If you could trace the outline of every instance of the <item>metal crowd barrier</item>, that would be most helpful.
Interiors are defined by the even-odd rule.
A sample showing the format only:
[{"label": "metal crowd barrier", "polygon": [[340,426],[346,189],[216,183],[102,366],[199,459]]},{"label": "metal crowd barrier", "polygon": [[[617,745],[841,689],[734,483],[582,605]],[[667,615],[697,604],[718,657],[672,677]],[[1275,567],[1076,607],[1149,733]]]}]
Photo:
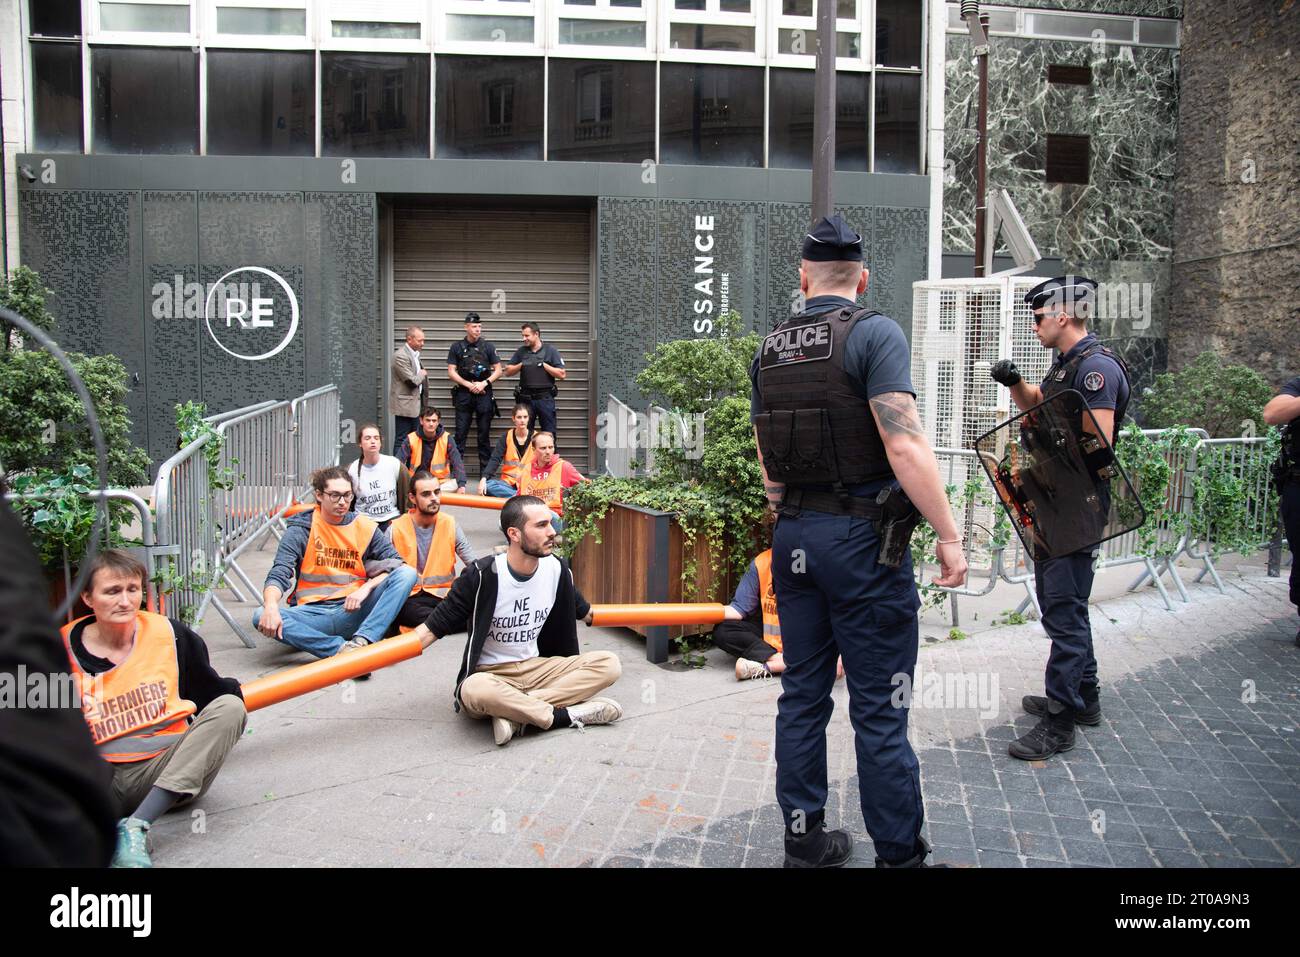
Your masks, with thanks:
[{"label": "metal crowd barrier", "polygon": [[304,499],[310,491],[310,475],[317,468],[339,465],[340,443],[340,394],[337,386],[329,385],[308,392],[292,401],[291,410],[297,484],[297,499]]},{"label": "metal crowd barrier", "polygon": [[223,440],[220,461],[221,474],[231,476],[233,487],[214,490],[216,526],[220,531],[219,568],[239,602],[247,601],[236,582],[242,583],[254,599],[260,592],[239,565],[238,556],[250,545],[260,540],[294,500],[296,480],[292,407],[288,400],[263,404],[239,415],[227,417],[215,427]]},{"label": "metal crowd barrier", "polygon": [[[1277,523],[1274,508],[1275,489],[1266,468],[1259,468],[1268,444],[1265,437],[1238,437],[1219,439],[1203,439],[1196,447],[1189,471],[1193,478],[1211,456],[1221,460],[1217,465],[1225,465],[1235,479],[1244,481],[1248,470],[1255,469],[1254,481],[1246,483],[1240,491],[1248,505],[1249,527],[1247,531],[1249,541],[1257,548],[1266,548],[1277,540]],[[1195,581],[1200,583],[1208,573],[1221,594],[1226,590],[1215,566],[1214,528],[1205,512],[1192,501],[1189,481],[1188,506],[1192,519],[1192,533],[1185,551],[1188,557],[1201,562],[1203,566]]]},{"label": "metal crowd barrier", "polygon": [[611,394],[608,398],[605,429],[607,436],[612,436],[605,449],[605,472],[615,478],[625,479],[633,477],[636,444],[632,429],[636,416],[635,411]]},{"label": "metal crowd barrier", "polygon": [[[1103,543],[1097,569],[1131,564],[1143,564],[1143,571],[1127,590],[1134,591],[1149,579],[1160,595],[1167,609],[1173,610],[1172,602],[1161,578],[1167,573],[1184,603],[1190,602],[1190,597],[1173,564],[1188,546],[1188,525],[1186,518],[1190,515],[1192,486],[1189,473],[1195,453],[1194,449],[1174,451],[1167,459],[1172,471],[1166,491],[1167,514],[1185,517],[1183,522],[1160,521],[1157,526],[1154,549],[1140,547],[1145,528],[1129,532]],[[1176,430],[1171,429],[1141,430],[1143,437],[1154,440]],[[1187,428],[1186,432],[1201,442],[1209,438],[1208,432],[1199,428]]]},{"label": "metal crowd barrier", "polygon": [[231,476],[230,489],[213,488],[205,452],[207,436],[194,441],[161,465],[155,485],[156,522],[160,539],[180,561],[186,561],[198,585],[188,584],[176,592],[180,605],[196,607],[195,620],[201,620],[209,606],[215,607],[247,647],[255,647],[255,638],[216,592],[219,587],[229,589],[236,602],[259,601],[261,591],[239,565],[239,557],[250,547],[264,543],[268,532],[274,533],[284,514],[308,489],[312,469],[338,463],[340,396],[336,386],[326,386],[289,401],[269,401],[206,418],[223,438],[218,474]]}]

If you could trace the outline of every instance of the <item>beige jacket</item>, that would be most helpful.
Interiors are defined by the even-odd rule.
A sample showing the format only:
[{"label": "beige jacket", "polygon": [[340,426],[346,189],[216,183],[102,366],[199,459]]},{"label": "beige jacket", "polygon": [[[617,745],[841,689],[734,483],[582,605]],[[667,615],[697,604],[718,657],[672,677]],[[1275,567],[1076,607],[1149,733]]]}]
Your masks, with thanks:
[{"label": "beige jacket", "polygon": [[391,365],[390,400],[390,412],[394,415],[414,418],[419,416],[427,391],[427,378],[423,381],[418,380],[415,366],[412,360],[409,348],[403,343],[394,352]]}]

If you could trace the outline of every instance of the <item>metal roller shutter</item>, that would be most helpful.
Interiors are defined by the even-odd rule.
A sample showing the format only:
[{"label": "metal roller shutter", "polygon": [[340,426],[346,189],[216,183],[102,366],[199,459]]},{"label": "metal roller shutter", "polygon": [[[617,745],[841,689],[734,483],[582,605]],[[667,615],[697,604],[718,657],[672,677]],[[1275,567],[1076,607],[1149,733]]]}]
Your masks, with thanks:
[{"label": "metal roller shutter", "polygon": [[[529,319],[540,324],[542,340],[557,346],[569,375],[559,386],[557,451],[585,475],[589,470],[589,390],[592,360],[590,212],[586,210],[443,209],[426,206],[397,206],[393,222],[393,287],[394,347],[403,341],[408,327],[419,324],[427,336],[422,360],[430,372],[430,401],[441,410],[447,430],[454,431],[454,412],[446,370],[447,352],[453,342],[463,337],[464,313],[476,310],[483,320],[484,338],[494,342],[504,366],[522,342],[519,326]],[[493,442],[508,425],[514,389],[519,380],[518,376],[499,379],[493,389],[502,415],[493,422]],[[466,455],[467,471],[477,475],[477,455]]]}]

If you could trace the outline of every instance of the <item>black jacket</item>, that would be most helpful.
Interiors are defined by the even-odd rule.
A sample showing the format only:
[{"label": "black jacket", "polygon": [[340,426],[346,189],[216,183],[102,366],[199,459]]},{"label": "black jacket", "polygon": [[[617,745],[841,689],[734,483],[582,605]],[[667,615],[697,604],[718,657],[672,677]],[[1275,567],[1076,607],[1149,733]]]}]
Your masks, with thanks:
[{"label": "black jacket", "polygon": [[[475,672],[491,623],[497,600],[499,580],[494,567],[495,555],[489,555],[466,566],[453,584],[447,596],[434,610],[425,624],[437,638],[467,630],[467,640],[453,695],[454,710],[460,710],[460,688],[466,678]],[[591,606],[576,588],[568,561],[559,557],[562,571],[553,608],[537,637],[539,657],[567,657],[579,654],[576,623],[588,614]]]}]

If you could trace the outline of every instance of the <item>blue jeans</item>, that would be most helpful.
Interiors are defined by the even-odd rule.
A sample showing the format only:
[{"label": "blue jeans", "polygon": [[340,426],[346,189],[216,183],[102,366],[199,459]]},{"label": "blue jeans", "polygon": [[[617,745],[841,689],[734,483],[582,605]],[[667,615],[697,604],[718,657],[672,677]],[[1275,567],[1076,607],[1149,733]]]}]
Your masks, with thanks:
[{"label": "blue jeans", "polygon": [[497,478],[492,478],[487,481],[486,488],[486,494],[493,497],[510,498],[518,494],[517,489],[513,486],[501,479]]},{"label": "blue jeans", "polygon": [[[349,612],[344,609],[345,598],[327,600],[280,609],[283,621],[282,640],[286,643],[321,658],[335,656],[348,638],[363,636],[373,642],[383,638],[415,585],[417,574],[412,567],[404,565],[389,574],[366,598],[356,611]],[[261,621],[260,607],[253,615],[254,627]]]}]

